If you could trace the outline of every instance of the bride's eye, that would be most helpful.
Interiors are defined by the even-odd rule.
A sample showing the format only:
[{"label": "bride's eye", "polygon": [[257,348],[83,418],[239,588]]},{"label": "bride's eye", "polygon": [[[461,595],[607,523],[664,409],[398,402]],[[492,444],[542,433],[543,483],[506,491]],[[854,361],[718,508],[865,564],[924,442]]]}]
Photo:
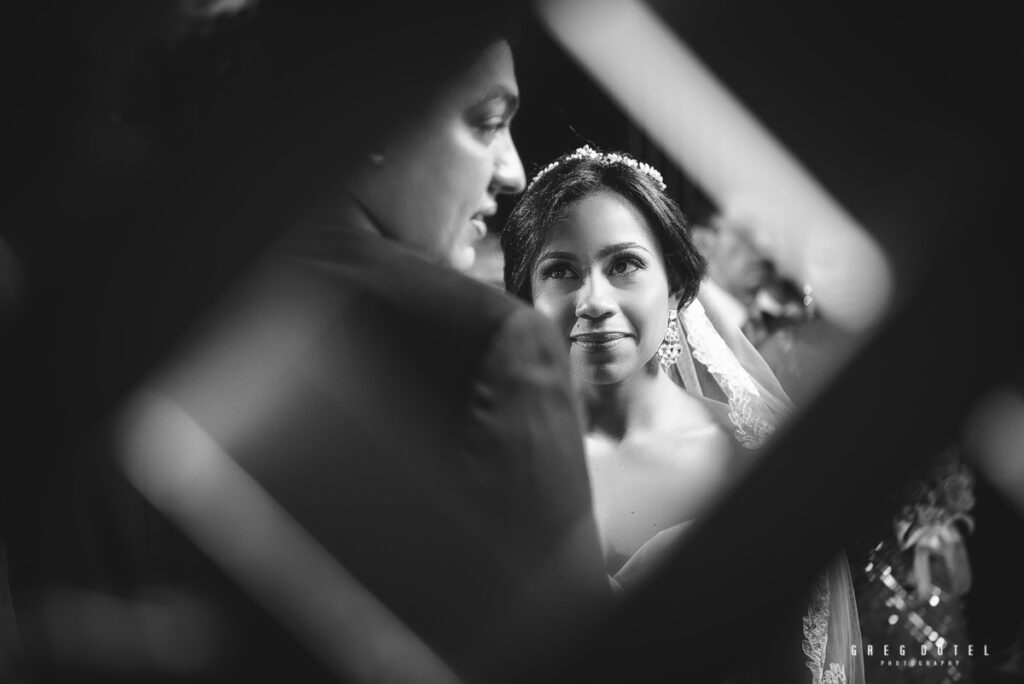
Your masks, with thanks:
[{"label": "bride's eye", "polygon": [[646,267],[646,263],[641,259],[635,256],[627,255],[615,259],[611,264],[608,270],[609,275],[617,276],[618,275],[627,275]]},{"label": "bride's eye", "polygon": [[546,266],[541,270],[541,277],[544,279],[564,279],[573,277],[575,275],[570,267],[564,263],[559,263],[555,262]]}]

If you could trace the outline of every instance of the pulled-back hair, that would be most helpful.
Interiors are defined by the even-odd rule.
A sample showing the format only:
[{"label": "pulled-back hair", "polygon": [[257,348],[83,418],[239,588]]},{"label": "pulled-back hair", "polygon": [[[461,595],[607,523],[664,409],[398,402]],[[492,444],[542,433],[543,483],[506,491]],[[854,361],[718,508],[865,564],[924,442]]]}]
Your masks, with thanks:
[{"label": "pulled-back hair", "polygon": [[601,190],[614,192],[640,211],[651,229],[663,253],[670,291],[680,293],[683,307],[696,296],[707,264],[692,240],[688,223],[678,204],[666,193],[660,181],[642,168],[632,156],[622,152],[581,155],[577,153],[564,154],[539,174],[517,201],[499,237],[505,260],[504,277],[506,290],[532,304],[531,274],[542,248],[548,241],[553,225],[562,218],[572,205]]}]

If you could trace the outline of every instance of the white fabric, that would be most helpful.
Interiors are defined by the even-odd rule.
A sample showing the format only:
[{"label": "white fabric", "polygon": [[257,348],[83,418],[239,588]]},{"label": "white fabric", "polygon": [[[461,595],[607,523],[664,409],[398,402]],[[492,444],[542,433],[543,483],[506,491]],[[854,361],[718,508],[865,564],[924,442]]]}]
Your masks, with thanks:
[{"label": "white fabric", "polygon": [[703,364],[727,398],[729,406],[729,417],[735,427],[735,434],[738,441],[748,448],[757,448],[764,444],[773,431],[775,423],[767,413],[766,401],[750,373],[746,372],[736,355],[732,353],[707,316],[699,299],[695,299],[683,312],[682,321],[687,341],[690,346],[693,359]]},{"label": "white fabric", "polygon": [[709,307],[713,307],[730,327],[741,329],[748,319],[748,312],[741,302],[714,281],[708,278],[702,283],[700,297],[709,302]]}]

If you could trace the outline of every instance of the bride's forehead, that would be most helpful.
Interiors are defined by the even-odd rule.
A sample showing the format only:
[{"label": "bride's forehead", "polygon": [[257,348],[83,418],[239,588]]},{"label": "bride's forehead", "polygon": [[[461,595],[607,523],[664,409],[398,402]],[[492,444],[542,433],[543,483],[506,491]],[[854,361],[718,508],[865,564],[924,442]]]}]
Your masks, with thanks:
[{"label": "bride's forehead", "polygon": [[548,243],[575,242],[597,248],[627,242],[645,244],[657,242],[653,231],[640,211],[628,201],[614,193],[600,192],[586,197],[570,205],[552,225],[547,239]]}]

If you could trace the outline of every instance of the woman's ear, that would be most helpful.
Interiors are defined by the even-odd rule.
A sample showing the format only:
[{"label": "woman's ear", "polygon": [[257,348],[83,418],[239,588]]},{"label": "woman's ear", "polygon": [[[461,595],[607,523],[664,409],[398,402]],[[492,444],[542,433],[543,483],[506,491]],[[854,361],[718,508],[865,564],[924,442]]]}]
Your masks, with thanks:
[{"label": "woman's ear", "polygon": [[682,299],[682,292],[678,289],[669,293],[669,308],[678,310]]}]

